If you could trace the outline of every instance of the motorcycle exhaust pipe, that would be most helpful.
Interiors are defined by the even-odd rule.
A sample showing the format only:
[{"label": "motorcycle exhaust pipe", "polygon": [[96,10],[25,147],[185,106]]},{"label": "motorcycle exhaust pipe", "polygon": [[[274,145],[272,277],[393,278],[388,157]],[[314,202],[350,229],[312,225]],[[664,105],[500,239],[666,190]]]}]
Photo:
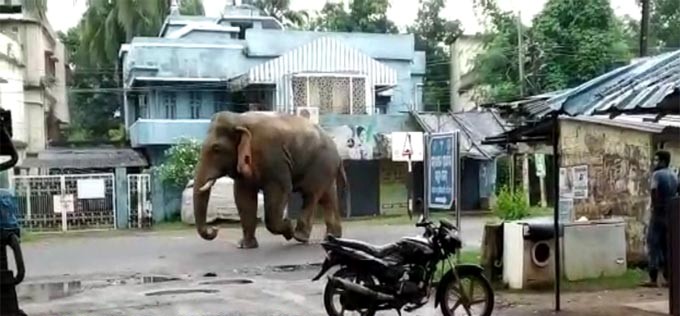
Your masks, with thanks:
[{"label": "motorcycle exhaust pipe", "polygon": [[330,277],[330,282],[332,282],[337,286],[344,289],[364,296],[369,299],[376,301],[389,301],[394,300],[394,296],[375,291],[368,288],[362,285],[339,278],[335,277]]}]

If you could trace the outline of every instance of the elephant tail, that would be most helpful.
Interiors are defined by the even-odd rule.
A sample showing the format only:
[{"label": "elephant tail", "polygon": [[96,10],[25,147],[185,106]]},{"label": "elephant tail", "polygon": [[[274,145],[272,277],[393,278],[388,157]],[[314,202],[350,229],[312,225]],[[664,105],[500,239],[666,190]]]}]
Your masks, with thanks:
[{"label": "elephant tail", "polygon": [[351,214],[351,200],[349,184],[347,180],[346,172],[345,172],[343,163],[341,162],[339,165],[337,173],[337,184],[338,188],[341,193],[339,201],[344,200],[345,209],[344,212],[347,218],[349,218]]}]

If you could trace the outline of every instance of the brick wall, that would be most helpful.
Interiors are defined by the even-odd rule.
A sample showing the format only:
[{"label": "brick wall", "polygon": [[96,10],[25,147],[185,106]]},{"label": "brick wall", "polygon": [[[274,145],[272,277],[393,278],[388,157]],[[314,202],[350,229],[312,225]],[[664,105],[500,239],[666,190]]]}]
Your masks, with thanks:
[{"label": "brick wall", "polygon": [[[585,216],[589,219],[603,218],[607,214],[625,218],[627,223],[626,232],[629,261],[636,262],[645,257],[645,234],[649,212],[649,181],[653,151],[652,134],[636,130],[613,127],[592,123],[572,121],[561,121],[561,166],[566,167],[578,165],[588,165],[588,198],[574,201],[574,218]],[[673,159],[680,159],[679,155]]]}]

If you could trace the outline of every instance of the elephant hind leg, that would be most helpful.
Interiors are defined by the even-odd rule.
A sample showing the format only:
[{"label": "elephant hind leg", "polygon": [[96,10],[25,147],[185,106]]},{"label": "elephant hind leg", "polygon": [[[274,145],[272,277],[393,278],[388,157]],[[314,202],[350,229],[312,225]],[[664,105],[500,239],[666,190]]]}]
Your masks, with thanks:
[{"label": "elephant hind leg", "polygon": [[305,243],[308,242],[312,231],[314,215],[320,198],[322,194],[316,193],[303,194],[303,204],[302,213],[300,217],[297,222],[294,235],[294,238],[299,242]]},{"label": "elephant hind leg", "polygon": [[288,195],[290,190],[275,184],[270,184],[264,188],[265,220],[265,225],[269,232],[278,235],[283,235],[286,240],[289,240],[293,238],[293,227],[291,223],[287,218],[283,219],[283,213],[288,201]]},{"label": "elephant hind leg", "polygon": [[319,202],[324,210],[324,216],[326,227],[326,235],[332,235],[339,238],[342,237],[342,231],[341,220],[339,212],[338,200],[337,193],[337,189],[335,184],[333,184],[323,193]]}]

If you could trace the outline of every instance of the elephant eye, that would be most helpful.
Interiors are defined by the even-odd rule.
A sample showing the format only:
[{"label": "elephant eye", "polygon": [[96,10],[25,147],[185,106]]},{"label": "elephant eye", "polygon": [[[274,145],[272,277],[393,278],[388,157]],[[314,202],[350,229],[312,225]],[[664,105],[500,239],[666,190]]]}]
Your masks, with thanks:
[{"label": "elephant eye", "polygon": [[218,153],[216,152],[220,152],[221,149],[220,148],[219,144],[213,144],[211,147],[211,149],[212,151]]}]

